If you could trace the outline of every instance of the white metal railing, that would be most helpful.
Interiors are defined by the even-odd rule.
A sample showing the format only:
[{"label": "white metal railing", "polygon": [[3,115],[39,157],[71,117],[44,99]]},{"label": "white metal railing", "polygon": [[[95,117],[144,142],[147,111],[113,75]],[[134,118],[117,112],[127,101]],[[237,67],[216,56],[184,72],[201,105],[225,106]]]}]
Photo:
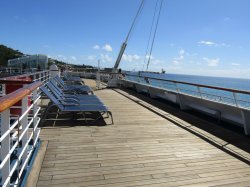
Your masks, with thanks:
[{"label": "white metal railing", "polygon": [[38,72],[37,73],[32,75],[32,80],[35,81],[47,82],[49,80],[50,76],[50,74],[48,70],[44,71]]},{"label": "white metal railing", "polygon": [[185,82],[161,79],[143,76],[131,75],[126,74],[125,79],[125,80],[146,85],[152,87],[157,87],[164,90],[174,92],[178,94],[180,93],[185,95],[189,95],[195,97],[197,97],[204,100],[210,100],[221,103],[230,105],[235,106],[238,108],[250,109],[250,91],[238,90],[219,87],[205,85]]},{"label": "white metal railing", "polygon": [[7,77],[3,78],[0,78],[0,97],[5,95],[6,93],[6,86],[9,85],[14,85],[12,84],[18,85],[22,85],[32,83],[30,82],[40,81],[44,83],[48,81],[49,80],[51,76],[50,77],[50,72],[49,70],[46,70],[42,71],[30,73],[14,76]]},{"label": "white metal railing", "polygon": [[[27,171],[29,167],[29,161],[37,145],[38,140],[39,136],[40,130],[38,126],[40,119],[38,115],[40,108],[38,105],[39,100],[41,96],[38,91],[40,85],[42,85],[42,82],[36,82],[25,86],[15,91],[0,98],[0,110],[1,114],[0,125],[1,134],[0,139],[1,146],[0,165],[0,186],[19,186],[24,176],[25,171]],[[18,114],[13,114],[11,107],[18,101],[21,101],[21,107],[19,110]]]}]

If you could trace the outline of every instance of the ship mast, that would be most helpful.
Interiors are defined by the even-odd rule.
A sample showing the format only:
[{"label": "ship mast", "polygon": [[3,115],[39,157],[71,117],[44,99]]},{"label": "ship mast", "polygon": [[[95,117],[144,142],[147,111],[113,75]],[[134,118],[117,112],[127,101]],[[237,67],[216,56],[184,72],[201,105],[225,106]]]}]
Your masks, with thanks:
[{"label": "ship mast", "polygon": [[141,11],[144,4],[145,0],[142,0],[138,10],[137,11],[137,12],[130,28],[126,38],[122,45],[118,56],[112,71],[115,72],[117,72],[117,70],[121,61],[122,57],[127,46],[127,43],[133,29],[135,25],[135,23]]}]

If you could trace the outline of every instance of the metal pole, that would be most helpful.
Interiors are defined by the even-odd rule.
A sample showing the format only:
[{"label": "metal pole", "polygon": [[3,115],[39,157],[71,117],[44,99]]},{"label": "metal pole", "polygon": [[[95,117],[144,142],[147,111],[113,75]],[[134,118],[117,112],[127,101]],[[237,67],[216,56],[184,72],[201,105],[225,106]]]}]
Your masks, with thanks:
[{"label": "metal pole", "polygon": [[202,96],[201,91],[199,86],[197,86],[197,89],[201,99],[202,99]]},{"label": "metal pole", "polygon": [[233,92],[233,95],[235,103],[236,106],[239,107],[237,100],[237,96],[235,92]]},{"label": "metal pole", "polygon": [[[1,113],[1,122],[0,120],[1,135],[2,135],[7,131],[9,130],[10,126],[10,110],[8,109]],[[10,151],[10,134],[8,134],[8,135],[1,143],[1,160],[2,162],[9,153]],[[0,187],[1,186],[3,186],[3,185],[8,178],[9,177],[10,169],[10,158],[9,158],[3,167],[1,171],[2,178]],[[10,182],[8,182],[6,186],[9,186],[10,184]]]}]

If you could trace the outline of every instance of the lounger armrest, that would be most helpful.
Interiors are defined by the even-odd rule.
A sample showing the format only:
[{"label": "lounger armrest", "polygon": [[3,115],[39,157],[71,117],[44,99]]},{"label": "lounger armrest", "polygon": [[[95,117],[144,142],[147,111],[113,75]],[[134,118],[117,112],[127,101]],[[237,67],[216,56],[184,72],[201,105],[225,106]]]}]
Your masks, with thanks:
[{"label": "lounger armrest", "polygon": [[62,96],[66,99],[70,98],[74,99],[78,101],[80,101],[80,100],[76,95],[64,96],[64,95]]},{"label": "lounger armrest", "polygon": [[81,104],[77,103],[69,103],[64,101],[66,100],[62,100],[61,103],[65,106],[79,106]]},{"label": "lounger armrest", "polygon": [[78,101],[74,99],[66,98],[68,99],[58,99],[58,101],[59,101],[64,105],[80,105],[79,101]]},{"label": "lounger armrest", "polygon": [[66,92],[77,94],[78,92],[82,92],[82,90],[78,88],[71,88],[73,89],[63,87],[62,89],[65,93]]},{"label": "lounger armrest", "polygon": [[62,99],[62,101],[67,102],[72,102],[73,101],[75,103],[80,104],[79,101],[73,98],[66,98]]}]

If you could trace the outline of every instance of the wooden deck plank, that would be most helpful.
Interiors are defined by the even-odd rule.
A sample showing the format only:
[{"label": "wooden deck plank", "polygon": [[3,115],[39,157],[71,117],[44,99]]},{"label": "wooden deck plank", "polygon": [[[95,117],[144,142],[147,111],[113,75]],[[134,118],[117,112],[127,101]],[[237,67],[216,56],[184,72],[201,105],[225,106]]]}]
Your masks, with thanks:
[{"label": "wooden deck plank", "polygon": [[[188,185],[192,186],[233,185],[246,185],[250,178],[250,166],[224,150],[224,148],[219,148],[214,145],[221,144],[230,151],[235,151],[239,157],[242,156],[246,159],[250,158],[249,152],[238,147],[230,144],[224,139],[220,137],[216,137],[210,133],[194,126],[188,122],[173,115],[120,90],[117,92],[113,90],[103,89],[95,92],[111,110],[113,114],[115,125],[101,126],[98,123],[91,126],[77,124],[73,126],[68,122],[57,122],[55,127],[46,127],[42,129],[41,136],[41,140],[48,140],[48,145],[37,186],[116,186],[175,186]],[[244,140],[243,144],[250,143],[248,138],[242,138],[232,132],[225,130],[225,134],[238,141]],[[207,136],[214,144],[204,140],[201,136]],[[198,119],[198,122],[207,123]],[[185,127],[192,128],[186,131]],[[178,121],[176,125],[172,120]],[[195,133],[201,133],[198,137]],[[142,102],[146,107],[142,107]],[[192,130],[196,132],[194,133],[190,132]]]}]

